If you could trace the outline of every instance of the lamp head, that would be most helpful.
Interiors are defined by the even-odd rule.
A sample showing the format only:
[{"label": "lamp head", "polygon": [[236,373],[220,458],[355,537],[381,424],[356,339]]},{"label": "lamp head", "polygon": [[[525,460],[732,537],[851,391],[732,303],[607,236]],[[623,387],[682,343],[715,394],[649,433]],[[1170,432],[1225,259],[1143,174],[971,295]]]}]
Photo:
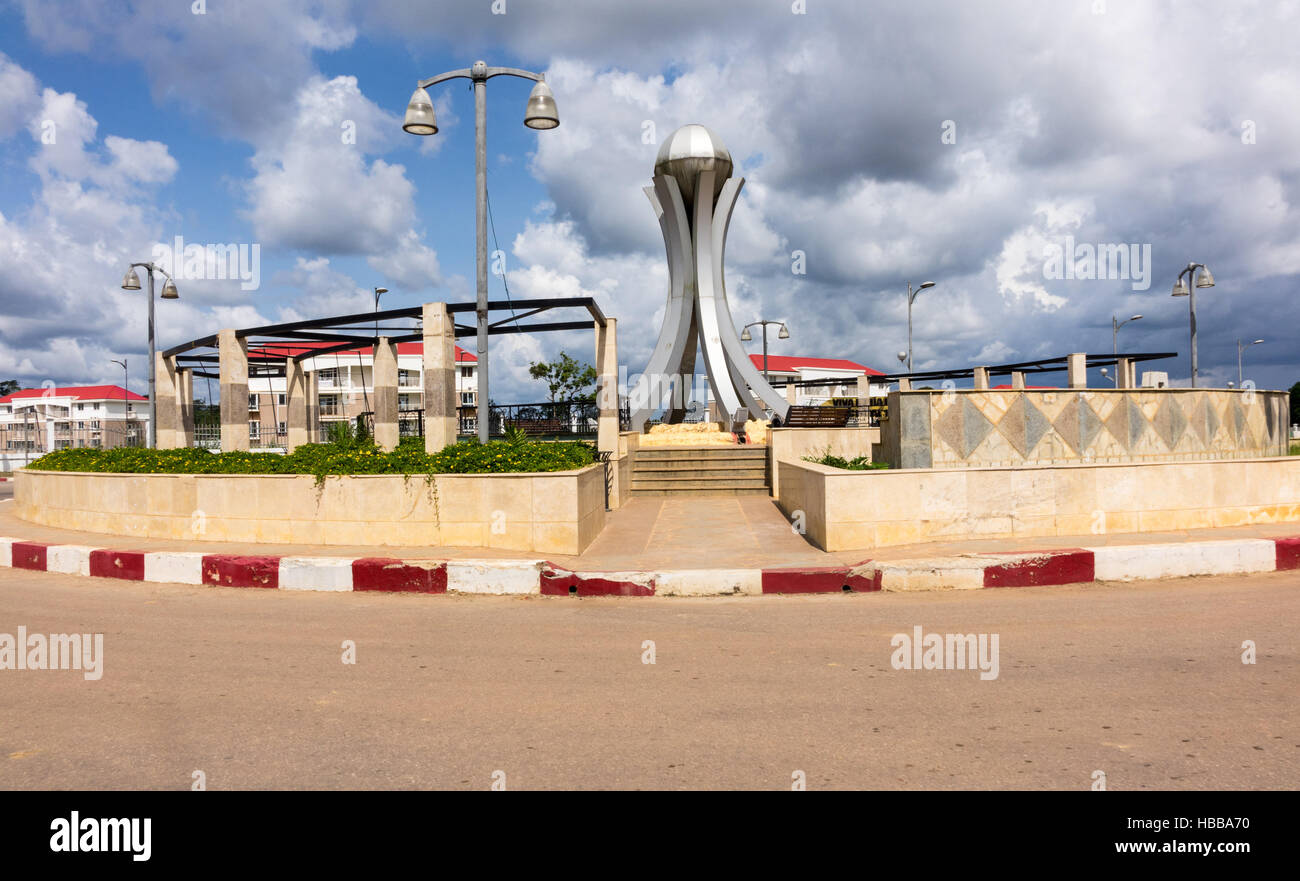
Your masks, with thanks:
[{"label": "lamp head", "polygon": [[1196,283],[1196,287],[1201,288],[1207,288],[1215,286],[1215,280],[1211,272],[1207,266],[1201,265]]},{"label": "lamp head", "polygon": [[1145,317],[1141,314],[1136,314],[1130,317],[1129,321],[1139,320]]},{"label": "lamp head", "polygon": [[544,81],[538,81],[530,93],[526,109],[524,124],[528,127],[540,130],[552,129],[559,126],[558,112],[552,91]]},{"label": "lamp head", "polygon": [[752,341],[752,335],[751,335],[748,327],[745,327],[742,332],[740,339],[745,342]]},{"label": "lamp head", "polygon": [[161,299],[178,299],[179,296],[177,288],[173,280],[169,277],[166,281],[162,289],[161,294]]},{"label": "lamp head", "polygon": [[422,87],[417,87],[410,98],[404,119],[403,128],[406,132],[417,135],[426,136],[436,134],[438,130],[434,109],[430,98],[426,90]]},{"label": "lamp head", "polygon": [[123,290],[140,290],[141,286],[138,274],[133,266],[124,277],[121,286]]},{"label": "lamp head", "polygon": [[786,326],[782,323],[781,329],[778,335],[778,339],[788,339],[790,335]]},{"label": "lamp head", "polygon": [[897,357],[900,362],[905,362],[907,359],[907,354],[904,350],[897,353]]},{"label": "lamp head", "polygon": [[918,291],[933,287],[934,287],[936,283],[932,281],[926,281],[921,284],[917,289]]},{"label": "lamp head", "polygon": [[375,287],[374,291],[376,295],[380,295],[388,292],[388,289],[383,287]]},{"label": "lamp head", "polygon": [[1173,288],[1171,296],[1176,297],[1182,297],[1189,296],[1190,292],[1187,284],[1183,277],[1180,276],[1177,280]]}]

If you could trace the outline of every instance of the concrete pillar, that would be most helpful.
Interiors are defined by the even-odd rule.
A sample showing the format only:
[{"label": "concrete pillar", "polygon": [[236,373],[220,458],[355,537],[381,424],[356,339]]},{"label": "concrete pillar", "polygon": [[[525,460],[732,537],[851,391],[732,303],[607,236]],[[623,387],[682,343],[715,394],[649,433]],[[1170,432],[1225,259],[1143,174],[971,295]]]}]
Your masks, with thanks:
[{"label": "concrete pillar", "polygon": [[607,318],[605,326],[595,325],[596,368],[597,376],[598,436],[597,450],[617,454],[619,426],[618,364],[616,319]]},{"label": "concrete pillar", "polygon": [[220,404],[221,424],[221,452],[249,451],[249,405],[247,345],[245,340],[237,337],[235,329],[223,329],[218,335]]},{"label": "concrete pillar", "polygon": [[898,391],[902,392],[911,391],[911,382],[910,378],[904,377],[898,380],[899,387]]},{"label": "concrete pillar", "polygon": [[1068,357],[1067,367],[1068,387],[1072,389],[1087,389],[1086,357],[1086,353],[1070,353]]},{"label": "concrete pillar", "polygon": [[988,368],[983,366],[978,366],[974,368],[974,389],[979,390],[987,390],[989,387],[989,381]]},{"label": "concrete pillar", "polygon": [[784,388],[786,400],[792,407],[798,404],[798,387],[794,385],[792,380],[791,383],[786,385]]},{"label": "concrete pillar", "polygon": [[161,351],[155,354],[155,393],[157,420],[156,433],[156,445],[158,449],[172,449],[177,447],[176,430],[178,426],[177,365],[175,357],[166,357]]},{"label": "concrete pillar", "polygon": [[1025,373],[1022,371],[1013,371],[1011,375],[1011,384],[1013,389],[1022,390],[1025,388]]},{"label": "concrete pillar", "polygon": [[396,344],[382,336],[375,347],[372,371],[373,381],[374,439],[379,449],[389,451],[396,449],[400,436],[398,420],[398,366]]},{"label": "concrete pillar", "polygon": [[308,443],[318,443],[322,441],[321,434],[320,406],[319,401],[319,378],[317,370],[306,373],[306,398]]},{"label": "concrete pillar", "polygon": [[178,369],[177,374],[177,406],[178,422],[175,434],[175,444],[177,448],[189,448],[194,446],[195,423],[193,383],[193,373],[191,369]]},{"label": "concrete pillar", "polygon": [[1122,389],[1130,389],[1134,387],[1134,364],[1131,358],[1119,358],[1116,367],[1116,387]]},{"label": "concrete pillar", "polygon": [[309,404],[307,375],[301,362],[289,357],[286,361],[286,416],[287,430],[286,445],[289,452],[299,446],[311,442],[308,413]]},{"label": "concrete pillar", "polygon": [[[427,453],[435,453],[457,442],[456,374],[454,322],[444,303],[428,303],[423,305],[423,396],[425,449]],[[478,410],[481,418],[487,418],[487,402],[481,402]]]}]

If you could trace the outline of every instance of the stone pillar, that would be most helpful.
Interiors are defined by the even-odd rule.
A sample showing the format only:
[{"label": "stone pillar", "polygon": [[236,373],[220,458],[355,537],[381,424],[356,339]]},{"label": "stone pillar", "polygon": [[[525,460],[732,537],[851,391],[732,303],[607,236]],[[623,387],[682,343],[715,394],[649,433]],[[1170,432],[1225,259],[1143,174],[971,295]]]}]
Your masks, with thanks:
[{"label": "stone pillar", "polygon": [[[431,454],[457,442],[457,407],[454,322],[444,303],[428,303],[423,305],[423,361],[422,365],[425,451]],[[487,402],[479,402],[479,418],[487,418]]]},{"label": "stone pillar", "polygon": [[291,357],[286,359],[286,403],[285,407],[287,428],[286,447],[290,452],[299,446],[311,442],[308,415],[309,406],[307,374],[303,368],[302,362]]},{"label": "stone pillar", "polygon": [[237,337],[235,329],[223,329],[218,335],[221,430],[221,452],[246,451],[250,448],[249,427],[249,403],[247,345],[245,340]]},{"label": "stone pillar", "polygon": [[189,448],[194,446],[195,422],[193,384],[193,373],[191,369],[177,369],[177,383],[178,421],[175,437],[175,445],[179,448]]},{"label": "stone pillar", "polygon": [[989,386],[988,368],[983,366],[978,366],[974,368],[974,383],[973,388],[977,390],[987,390]]},{"label": "stone pillar", "polygon": [[1086,353],[1070,353],[1068,357],[1067,367],[1068,381],[1068,387],[1072,389],[1087,389],[1086,358]]},{"label": "stone pillar", "polygon": [[597,450],[617,454],[619,427],[618,365],[616,319],[607,318],[605,326],[595,325],[596,368],[597,376],[598,436]]},{"label": "stone pillar", "polygon": [[1011,375],[1011,384],[1013,389],[1017,390],[1021,390],[1025,389],[1025,373],[1022,371],[1013,371]]},{"label": "stone pillar", "polygon": [[166,357],[161,351],[155,354],[155,394],[157,419],[156,434],[156,448],[161,449],[172,449],[177,447],[176,432],[178,425],[177,366],[175,357]]},{"label": "stone pillar", "polygon": [[798,404],[798,387],[793,384],[793,379],[784,388],[786,400],[792,407]]},{"label": "stone pillar", "polygon": [[1134,387],[1134,382],[1135,376],[1133,359],[1125,358],[1119,358],[1116,367],[1116,387],[1122,389],[1130,389]]},{"label": "stone pillar", "polygon": [[400,435],[398,420],[398,366],[396,344],[382,336],[375,347],[372,370],[374,419],[374,440],[381,450],[390,451],[396,449]]},{"label": "stone pillar", "polygon": [[898,384],[899,386],[898,391],[902,392],[911,391],[911,380],[907,377],[903,377],[898,380]]},{"label": "stone pillar", "polygon": [[308,443],[317,443],[322,442],[319,397],[319,380],[318,371],[306,372],[306,400]]}]

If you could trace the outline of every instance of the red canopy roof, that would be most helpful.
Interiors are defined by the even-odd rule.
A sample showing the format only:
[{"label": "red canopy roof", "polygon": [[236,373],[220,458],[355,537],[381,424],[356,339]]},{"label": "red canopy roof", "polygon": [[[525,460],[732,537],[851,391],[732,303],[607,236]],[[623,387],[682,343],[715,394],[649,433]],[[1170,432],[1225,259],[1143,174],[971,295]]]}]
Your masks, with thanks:
[{"label": "red canopy roof", "polygon": [[[884,375],[881,371],[844,359],[810,358],[811,357],[768,355],[768,371],[796,373],[802,368],[827,369],[849,371],[861,371],[868,375]],[[759,354],[751,354],[750,359],[758,369],[763,370],[763,356]]]},{"label": "red canopy roof", "polygon": [[98,400],[118,400],[143,401],[148,400],[144,396],[128,391],[117,385],[97,385],[95,386],[76,386],[34,389],[23,389],[0,398],[0,403],[10,403],[17,399],[28,399],[44,397],[71,397],[81,401]]}]

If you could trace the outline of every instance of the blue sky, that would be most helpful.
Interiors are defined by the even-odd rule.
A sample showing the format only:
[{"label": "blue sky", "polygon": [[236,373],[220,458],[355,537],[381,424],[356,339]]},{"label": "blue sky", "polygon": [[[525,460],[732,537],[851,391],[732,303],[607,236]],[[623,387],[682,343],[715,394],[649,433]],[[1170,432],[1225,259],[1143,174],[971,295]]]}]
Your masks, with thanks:
[{"label": "blue sky", "polygon": [[[489,83],[489,187],[513,296],[595,296],[620,322],[621,358],[633,374],[645,363],[659,325],[667,280],[659,231],[645,196],[658,143],[678,126],[699,121],[719,133],[746,179],[728,243],[728,287],[736,320],[785,319],[792,333],[772,353],[851,358],[890,371],[906,341],[905,283],[936,280],[916,305],[916,368],[930,370],[1110,350],[1112,316],[1145,315],[1121,332],[1121,349],[1181,352],[1163,365],[1176,384],[1187,382],[1187,304],[1168,295],[1175,275],[1191,259],[1211,265],[1219,284],[1199,296],[1201,384],[1236,381],[1236,339],[1267,339],[1247,353],[1246,377],[1262,387],[1288,387],[1300,378],[1294,328],[1300,324],[1300,121],[1294,112],[1300,70],[1288,38],[1300,23],[1296,4],[1122,3],[859,3],[810,0],[799,15],[787,1],[739,0],[702,16],[699,2],[508,2],[497,16],[490,3],[206,2],[201,16],[185,3],[140,2],[121,7],[84,0],[7,0],[0,10],[0,375],[26,384],[119,381],[113,357],[144,366],[144,303],[117,289],[126,262],[147,259],[157,242],[258,244],[261,286],[248,292],[235,281],[181,279],[181,302],[158,304],[163,345],[230,327],[370,309],[369,287],[386,285],[385,306],[473,298],[473,98],[465,80],[433,88],[442,131],[428,140],[401,133],[400,118],[416,79],[475,61],[547,71],[561,113],[560,129],[536,133],[520,124],[530,83],[501,77]],[[1069,238],[1082,243],[1151,246],[1149,288],[1127,279],[1055,279],[1044,272],[1044,250]],[[563,349],[590,359],[589,333],[494,339],[494,399],[537,397],[526,366]],[[791,271],[794,251],[806,254],[806,275]],[[351,121],[358,140],[343,144],[340,127]],[[43,124],[52,123],[56,144],[42,143]]]}]

